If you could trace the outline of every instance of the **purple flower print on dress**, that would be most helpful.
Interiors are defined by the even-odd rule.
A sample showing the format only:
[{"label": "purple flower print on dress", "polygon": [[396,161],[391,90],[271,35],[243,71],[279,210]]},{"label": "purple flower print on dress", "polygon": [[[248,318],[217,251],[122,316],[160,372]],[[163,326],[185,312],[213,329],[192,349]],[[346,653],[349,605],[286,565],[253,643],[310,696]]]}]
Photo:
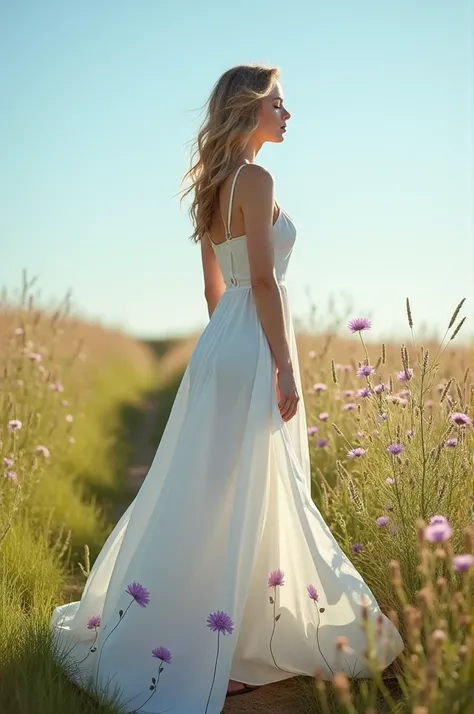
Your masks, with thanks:
[{"label": "purple flower print on dress", "polygon": [[280,568],[271,572],[268,579],[268,587],[284,586],[284,573]]},{"label": "purple flower print on dress", "polygon": [[218,611],[208,615],[207,620],[207,625],[213,632],[217,632],[217,650],[213,676],[209,694],[205,710],[205,714],[207,714],[215,681],[219,654],[220,635],[223,635],[232,634],[234,627],[234,623],[230,615],[223,611]]},{"label": "purple flower print on dress", "polygon": [[147,589],[137,582],[133,582],[127,587],[126,591],[137,603],[139,605],[144,608],[149,604],[150,600],[150,595]]},{"label": "purple flower print on dress", "polygon": [[150,594],[148,590],[138,582],[134,581],[128,585],[125,591],[132,599],[126,608],[124,612],[121,608],[118,612],[118,621],[105,638],[99,651],[96,675],[96,687],[98,682],[99,676],[100,661],[104,646],[112,634],[117,628],[127,613],[134,602],[136,602],[140,607],[144,608],[150,603]]},{"label": "purple flower print on dress", "polygon": [[355,318],[349,321],[348,326],[349,330],[354,334],[371,328],[372,324],[370,319],[361,317],[362,318]]},{"label": "purple flower print on dress", "polygon": [[332,675],[334,676],[334,672],[328,662],[321,649],[319,635],[319,630],[321,622],[321,614],[325,612],[325,607],[319,607],[318,604],[320,597],[316,587],[311,584],[307,586],[308,597],[313,601],[316,608],[318,615],[318,620],[316,628],[316,636],[318,649],[322,658]]},{"label": "purple flower print on dress", "polygon": [[[92,644],[89,648],[87,653],[81,660],[77,661],[77,665],[83,663],[89,656],[91,654],[96,652],[95,644],[98,636],[98,628],[100,627],[101,619],[100,615],[94,615],[89,618],[87,622],[87,629],[91,630],[95,630],[95,635]],[[73,647],[68,654],[72,651]]]},{"label": "purple flower print on dress", "polygon": [[276,612],[277,588],[285,585],[285,577],[284,572],[280,569],[276,569],[269,574],[268,581],[268,587],[274,588],[274,595],[269,597],[269,601],[273,608],[273,626],[269,644],[270,653],[275,666],[282,671],[285,671],[277,663],[274,656],[272,645],[276,627],[276,624],[281,617],[281,613],[277,614]]},{"label": "purple flower print on dress", "polygon": [[[161,675],[164,670],[163,663],[170,664],[172,660],[171,652],[165,647],[160,646],[152,649],[152,657],[159,660],[159,663],[157,677],[152,677],[149,689],[151,693],[145,701],[130,714],[134,714],[144,708],[154,695],[156,693]],[[123,705],[123,707],[127,705],[136,697],[134,697]]]}]

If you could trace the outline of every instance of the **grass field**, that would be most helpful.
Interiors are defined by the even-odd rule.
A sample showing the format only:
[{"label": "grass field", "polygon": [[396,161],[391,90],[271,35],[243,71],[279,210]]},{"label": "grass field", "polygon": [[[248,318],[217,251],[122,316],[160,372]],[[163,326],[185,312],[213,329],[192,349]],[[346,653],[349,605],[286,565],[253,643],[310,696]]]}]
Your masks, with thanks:
[{"label": "grass field", "polygon": [[[375,343],[377,326],[352,334],[301,334],[298,339],[309,431],[314,499],[339,542],[369,584],[384,611],[398,624],[408,647],[388,681],[380,678],[380,663],[371,660],[375,679],[354,687],[340,675],[328,686],[318,680],[300,686],[296,711],[302,714],[389,711],[420,714],[471,713],[474,690],[473,518],[474,512],[473,429],[471,425],[473,394],[468,367],[473,361],[469,349],[450,339],[462,316],[462,309],[451,320],[445,345],[426,343],[421,347],[408,329],[406,345]],[[135,493],[127,476],[137,445],[143,450],[143,418],[148,419],[148,446],[152,453],[159,440],[195,339],[137,343],[120,333],[81,323],[68,315],[67,304],[47,313],[37,309],[26,285],[21,299],[4,303],[0,311],[0,360],[2,387],[0,394],[0,448],[3,472],[0,484],[0,711],[4,714],[88,714],[113,711],[93,701],[69,683],[50,656],[49,618],[55,604],[78,597],[88,570],[118,515]],[[152,424],[142,405],[153,403]],[[366,346],[365,335],[374,338]]]}]

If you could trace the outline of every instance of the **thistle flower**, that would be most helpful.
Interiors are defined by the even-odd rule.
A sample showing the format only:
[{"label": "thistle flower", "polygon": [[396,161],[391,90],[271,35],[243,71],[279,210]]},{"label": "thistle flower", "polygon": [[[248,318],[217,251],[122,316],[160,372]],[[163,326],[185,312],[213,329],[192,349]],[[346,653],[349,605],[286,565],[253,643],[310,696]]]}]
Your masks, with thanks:
[{"label": "thistle flower", "polygon": [[448,439],[444,442],[444,446],[449,448],[450,447],[456,447],[458,442],[457,438],[449,438],[451,439]]},{"label": "thistle flower", "polygon": [[22,428],[22,423],[20,420],[14,419],[9,421],[8,426],[8,427],[11,432],[15,432]]},{"label": "thistle flower", "polygon": [[452,529],[449,523],[447,522],[436,522],[432,523],[425,528],[423,535],[424,539],[428,541],[433,543],[444,542],[450,538],[452,534]]},{"label": "thistle flower", "polygon": [[387,389],[387,385],[383,383],[381,383],[374,386],[374,392],[378,394],[386,390]]},{"label": "thistle flower", "polygon": [[347,452],[347,456],[351,458],[359,458],[363,456],[367,453],[366,450],[360,447],[356,447]]},{"label": "thistle flower", "polygon": [[351,547],[352,552],[356,554],[357,554],[361,553],[364,549],[364,547],[362,544],[358,543],[354,543]]},{"label": "thistle flower", "polygon": [[368,377],[375,373],[375,369],[373,366],[369,365],[363,365],[358,368],[357,372],[357,376],[360,377]]},{"label": "thistle flower", "polygon": [[400,382],[405,383],[410,380],[412,379],[414,373],[412,368],[408,368],[407,370],[403,369],[397,373],[397,377]]},{"label": "thistle flower", "polygon": [[371,396],[371,391],[369,387],[365,387],[363,388],[358,390],[357,392],[357,396],[362,398],[366,398]]},{"label": "thistle flower", "polygon": [[325,448],[328,444],[329,442],[327,438],[322,438],[317,441],[317,447],[320,448]]},{"label": "thistle flower", "polygon": [[348,326],[349,330],[353,333],[359,332],[370,329],[372,325],[371,320],[367,318],[355,318],[349,321]]},{"label": "thistle flower", "polygon": [[50,457],[50,452],[48,448],[46,446],[42,445],[38,445],[35,449],[36,453],[40,454],[46,459]]},{"label": "thistle flower", "polygon": [[456,412],[450,415],[450,421],[451,423],[461,427],[472,426],[472,419],[467,415],[460,412]]},{"label": "thistle flower", "polygon": [[404,446],[401,444],[397,443],[393,443],[388,446],[387,449],[388,452],[393,455],[398,455],[404,451]]},{"label": "thistle flower", "polygon": [[474,555],[470,554],[463,554],[454,556],[452,560],[453,568],[455,571],[463,573],[470,571],[474,566]]}]

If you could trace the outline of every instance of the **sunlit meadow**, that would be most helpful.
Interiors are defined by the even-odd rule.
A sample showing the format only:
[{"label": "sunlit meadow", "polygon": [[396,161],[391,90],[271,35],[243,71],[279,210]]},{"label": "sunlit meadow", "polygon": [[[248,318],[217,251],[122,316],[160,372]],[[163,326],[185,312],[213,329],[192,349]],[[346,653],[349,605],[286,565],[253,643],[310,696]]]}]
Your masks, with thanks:
[{"label": "sunlit meadow", "polygon": [[[399,628],[406,642],[405,652],[382,678],[383,661],[375,662],[369,645],[367,656],[374,675],[370,682],[351,683],[340,673],[328,684],[315,672],[315,681],[302,682],[295,710],[304,714],[397,712],[401,714],[467,714],[472,711],[474,672],[473,536],[474,494],[472,404],[468,348],[456,344],[462,334],[462,303],[454,310],[441,343],[416,341],[416,320],[407,301],[407,341],[400,345],[377,343],[378,326],[356,315],[340,330],[321,335],[303,331],[298,337],[311,457],[314,499],[340,544],[371,587],[383,610]],[[69,315],[67,301],[55,310],[39,310],[27,283],[18,299],[4,298],[0,311],[0,454],[2,470],[0,481],[0,710],[6,714],[33,714],[112,712],[114,708],[92,701],[69,682],[50,657],[49,619],[54,605],[79,592],[91,565],[114,521],[114,507],[128,494],[124,478],[136,413],[145,394],[156,386],[157,360],[145,346],[118,333],[84,324]],[[343,653],[352,644],[342,638],[335,644]],[[379,633],[368,631],[369,641]]]}]

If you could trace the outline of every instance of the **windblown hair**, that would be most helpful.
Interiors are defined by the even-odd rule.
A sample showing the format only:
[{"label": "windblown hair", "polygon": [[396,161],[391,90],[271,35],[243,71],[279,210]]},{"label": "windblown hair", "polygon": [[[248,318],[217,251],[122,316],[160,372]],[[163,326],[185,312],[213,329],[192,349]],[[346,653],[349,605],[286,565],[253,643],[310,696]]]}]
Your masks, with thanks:
[{"label": "windblown hair", "polygon": [[191,239],[197,242],[210,232],[212,217],[218,203],[218,191],[223,182],[236,167],[238,158],[247,144],[251,135],[258,125],[258,109],[262,99],[270,94],[279,76],[279,68],[256,65],[241,65],[226,71],[216,83],[206,104],[206,116],[191,150],[191,169],[183,176],[183,181],[189,180],[191,185],[182,192],[181,202],[189,193],[194,192],[194,197],[189,212],[194,229]]}]

